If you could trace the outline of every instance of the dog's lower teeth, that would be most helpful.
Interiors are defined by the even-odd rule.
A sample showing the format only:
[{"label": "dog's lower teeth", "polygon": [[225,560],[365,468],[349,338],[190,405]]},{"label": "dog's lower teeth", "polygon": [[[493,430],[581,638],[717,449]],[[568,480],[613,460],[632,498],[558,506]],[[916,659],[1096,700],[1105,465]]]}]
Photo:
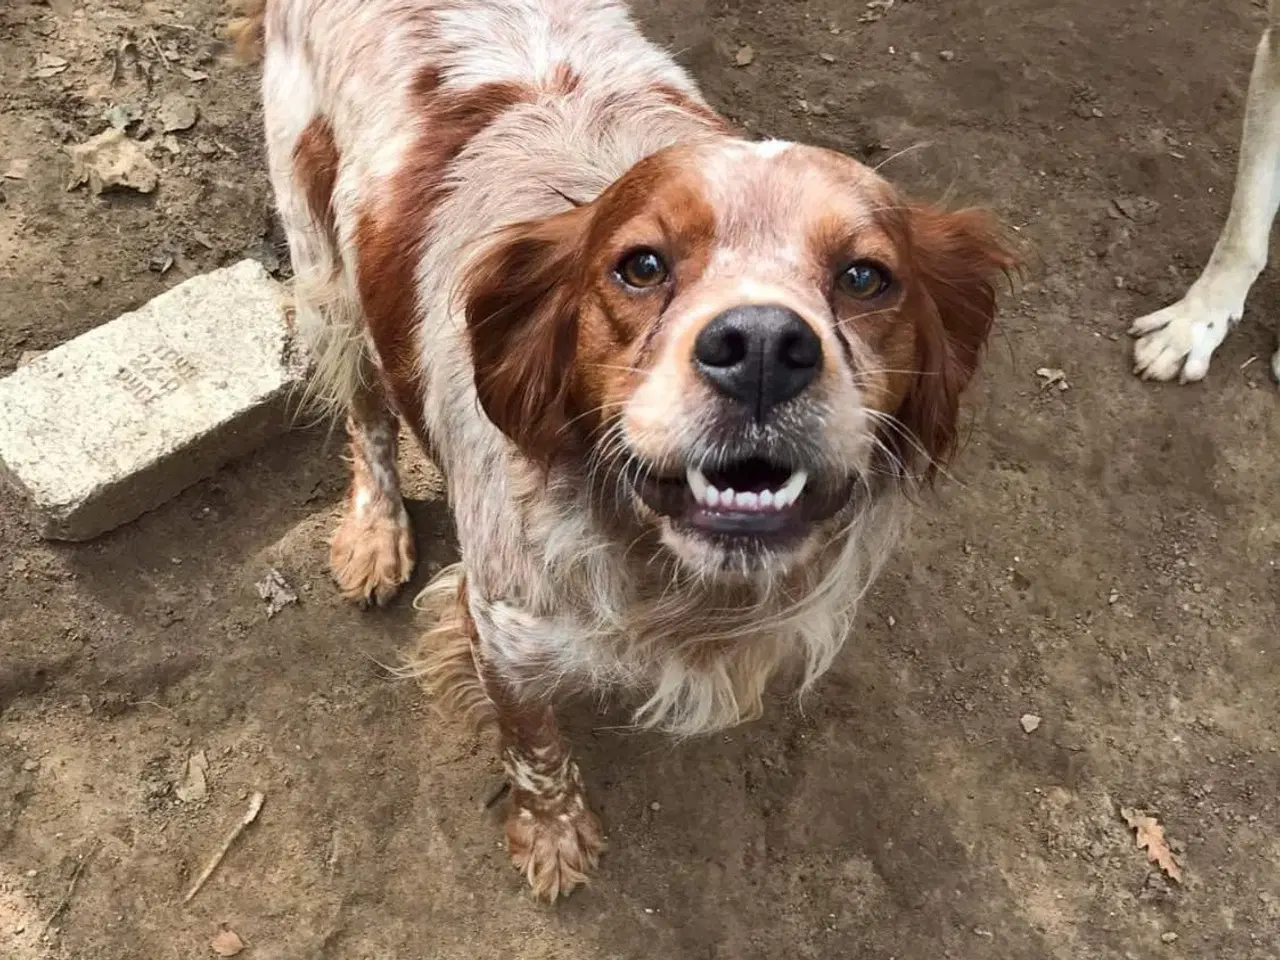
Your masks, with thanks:
[{"label": "dog's lower teeth", "polygon": [[784,485],[779,490],[747,491],[736,492],[731,488],[720,490],[710,484],[705,475],[700,469],[689,467],[686,472],[686,480],[695,500],[699,505],[713,509],[733,510],[748,512],[781,511],[793,505],[799,497],[807,481],[807,473],[801,470],[795,471]]}]

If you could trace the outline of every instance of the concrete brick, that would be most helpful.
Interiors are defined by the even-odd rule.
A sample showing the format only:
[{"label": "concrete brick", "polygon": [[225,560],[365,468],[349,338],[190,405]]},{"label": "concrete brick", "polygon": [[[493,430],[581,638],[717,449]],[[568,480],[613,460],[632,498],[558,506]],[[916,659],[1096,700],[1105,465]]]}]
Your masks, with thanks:
[{"label": "concrete brick", "polygon": [[293,399],[306,374],[306,363],[285,321],[283,290],[254,260],[245,261],[183,282],[141,307],[54,349],[0,381],[0,471],[26,495],[40,532],[50,539],[85,540],[130,521],[288,428]]}]

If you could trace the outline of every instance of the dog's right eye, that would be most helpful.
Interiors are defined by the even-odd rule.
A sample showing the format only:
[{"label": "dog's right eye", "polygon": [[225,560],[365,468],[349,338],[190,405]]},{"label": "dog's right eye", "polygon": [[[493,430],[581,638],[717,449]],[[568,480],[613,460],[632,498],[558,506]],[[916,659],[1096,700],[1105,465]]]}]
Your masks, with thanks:
[{"label": "dog's right eye", "polygon": [[654,287],[664,282],[668,275],[668,269],[661,256],[651,249],[640,249],[627,254],[614,270],[619,279],[629,287],[643,289]]}]

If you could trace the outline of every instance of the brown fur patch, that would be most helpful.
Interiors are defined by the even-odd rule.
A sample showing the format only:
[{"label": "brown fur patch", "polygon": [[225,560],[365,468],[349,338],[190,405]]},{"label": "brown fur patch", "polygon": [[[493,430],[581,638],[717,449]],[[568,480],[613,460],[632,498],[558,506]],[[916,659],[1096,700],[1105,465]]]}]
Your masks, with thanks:
[{"label": "brown fur patch", "polygon": [[581,83],[583,77],[570,65],[563,61],[557,63],[553,69],[549,81],[546,85],[546,92],[560,96],[572,94],[577,90]]},{"label": "brown fur patch", "polygon": [[666,102],[701,120],[709,127],[726,136],[735,136],[735,130],[726,119],[706,105],[679,88],[666,83],[654,83],[651,88]]},{"label": "brown fur patch", "polygon": [[575,415],[575,362],[579,338],[581,250],[590,209],[582,206],[543,220],[511,226],[471,269],[466,280],[466,314],[478,396],[486,415],[532,460],[546,465],[566,450],[569,426]]},{"label": "brown fur patch", "polygon": [[340,162],[340,156],[331,126],[326,117],[318,116],[311,120],[298,137],[293,150],[294,175],[301,186],[313,219],[327,232],[332,242],[336,245],[335,215],[332,203],[334,187]]},{"label": "brown fur patch", "polygon": [[908,246],[916,281],[904,309],[914,320],[917,374],[896,416],[924,450],[916,450],[901,437],[885,437],[905,463],[918,463],[926,454],[928,462],[920,465],[926,477],[933,478],[937,465],[953,454],[959,436],[959,398],[973,376],[994,320],[996,304],[994,277],[1017,268],[1017,259],[999,235],[992,217],[980,210],[946,211],[928,207],[913,207],[907,211]]},{"label": "brown fur patch", "polygon": [[532,99],[530,88],[511,82],[488,83],[458,94],[441,91],[439,73],[428,68],[419,74],[413,94],[416,118],[423,132],[387,190],[359,212],[355,234],[358,290],[372,340],[381,362],[382,376],[401,416],[407,420],[424,445],[427,441],[418,376],[415,332],[421,319],[417,298],[416,271],[433,213],[445,195],[447,170],[469,141],[511,106]]}]

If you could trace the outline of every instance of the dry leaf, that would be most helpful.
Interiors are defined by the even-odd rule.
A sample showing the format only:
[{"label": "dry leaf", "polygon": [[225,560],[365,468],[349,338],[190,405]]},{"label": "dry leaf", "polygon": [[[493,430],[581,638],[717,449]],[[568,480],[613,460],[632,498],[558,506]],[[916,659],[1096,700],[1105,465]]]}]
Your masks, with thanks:
[{"label": "dry leaf", "polygon": [[1149,224],[1155,220],[1160,210],[1160,203],[1153,199],[1142,196],[1119,197],[1112,200],[1116,209],[1127,218],[1141,225]]},{"label": "dry leaf", "polygon": [[260,598],[267,603],[267,619],[271,618],[287,605],[298,603],[298,597],[278,570],[271,568],[261,581],[257,583],[256,588]]},{"label": "dry leaf", "polygon": [[735,55],[734,61],[737,66],[744,67],[750,65],[755,59],[756,54],[753,48],[749,45],[744,45],[738,49]]},{"label": "dry leaf", "polygon": [[72,159],[72,177],[69,190],[87,182],[91,193],[97,195],[110,188],[125,188],[148,194],[157,188],[159,177],[158,170],[142,148],[122,131],[112,128],[82,144],[65,148]]},{"label": "dry leaf", "polygon": [[1067,389],[1067,383],[1065,371],[1058,368],[1041,367],[1036,370],[1037,376],[1041,377],[1043,381],[1041,388],[1046,389],[1058,383],[1060,389]]},{"label": "dry leaf", "polygon": [[1157,864],[1169,878],[1178,883],[1182,883],[1182,871],[1165,839],[1163,828],[1155,818],[1133,808],[1121,808],[1120,813],[1127,824],[1136,833],[1136,845],[1141,849],[1146,849],[1149,861]]},{"label": "dry leaf", "polygon": [[230,957],[238,955],[246,948],[246,944],[234,930],[224,929],[213,937],[210,945],[215,954],[221,957]]}]

